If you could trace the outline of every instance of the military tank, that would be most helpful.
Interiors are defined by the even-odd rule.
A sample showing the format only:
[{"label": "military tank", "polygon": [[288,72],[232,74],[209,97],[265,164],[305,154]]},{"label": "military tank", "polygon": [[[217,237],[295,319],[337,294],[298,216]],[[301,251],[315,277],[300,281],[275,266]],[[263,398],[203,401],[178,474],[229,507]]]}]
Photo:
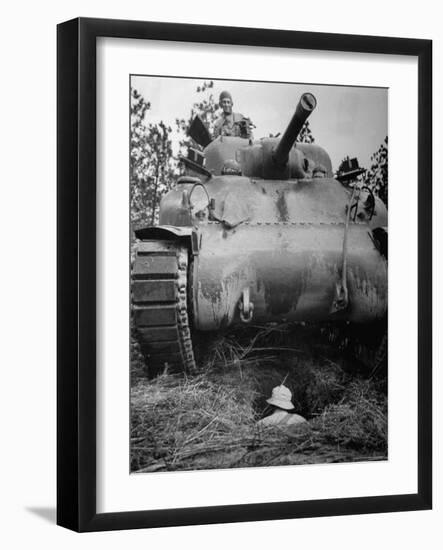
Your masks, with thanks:
[{"label": "military tank", "polygon": [[387,314],[387,208],[367,187],[353,186],[334,177],[330,157],[324,149],[316,144],[296,143],[297,136],[318,102],[310,92],[301,97],[282,137],[265,137],[254,141],[246,131],[243,136],[220,136],[213,140],[201,120],[196,116],[188,132],[201,147],[201,151],[191,148],[184,161],[185,173],[177,179],[175,187],[161,199],[158,225],[136,230],[137,245],[131,277],[133,319],[141,349],[148,366],[157,369],[167,366],[192,370],[196,367],[192,336],[244,324],[345,322],[356,327],[385,322]]}]

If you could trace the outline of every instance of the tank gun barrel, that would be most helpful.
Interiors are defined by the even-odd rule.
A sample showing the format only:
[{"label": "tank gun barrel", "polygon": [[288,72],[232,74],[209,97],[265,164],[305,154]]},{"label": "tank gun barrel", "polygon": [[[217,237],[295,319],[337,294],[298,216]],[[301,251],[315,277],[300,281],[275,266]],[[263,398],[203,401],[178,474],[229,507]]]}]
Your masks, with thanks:
[{"label": "tank gun barrel", "polygon": [[281,166],[285,166],[288,161],[289,153],[295,142],[305,122],[316,106],[317,102],[315,96],[310,93],[304,93],[300,98],[293,116],[278,144],[273,154],[273,159],[276,165]]}]

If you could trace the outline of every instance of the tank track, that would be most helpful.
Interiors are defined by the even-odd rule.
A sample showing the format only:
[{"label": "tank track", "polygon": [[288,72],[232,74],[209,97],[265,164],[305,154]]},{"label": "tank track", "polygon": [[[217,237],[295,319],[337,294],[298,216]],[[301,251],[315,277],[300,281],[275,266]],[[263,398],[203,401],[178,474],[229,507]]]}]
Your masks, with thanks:
[{"label": "tank track", "polygon": [[131,288],[134,324],[137,331],[137,338],[149,373],[158,372],[166,367],[176,370],[196,371],[196,366],[192,344],[188,310],[188,249],[178,242],[146,240],[138,243],[131,276]]}]

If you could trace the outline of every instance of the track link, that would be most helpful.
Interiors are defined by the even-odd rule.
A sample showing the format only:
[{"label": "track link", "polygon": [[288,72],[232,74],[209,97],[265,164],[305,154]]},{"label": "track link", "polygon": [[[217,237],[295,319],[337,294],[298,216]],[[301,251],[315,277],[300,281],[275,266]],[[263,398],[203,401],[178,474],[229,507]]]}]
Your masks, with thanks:
[{"label": "track link", "polygon": [[156,372],[167,366],[176,369],[183,369],[193,372],[196,368],[191,337],[188,312],[188,249],[178,242],[146,240],[138,243],[135,259],[132,270],[131,289],[134,321],[142,353],[149,371]]}]

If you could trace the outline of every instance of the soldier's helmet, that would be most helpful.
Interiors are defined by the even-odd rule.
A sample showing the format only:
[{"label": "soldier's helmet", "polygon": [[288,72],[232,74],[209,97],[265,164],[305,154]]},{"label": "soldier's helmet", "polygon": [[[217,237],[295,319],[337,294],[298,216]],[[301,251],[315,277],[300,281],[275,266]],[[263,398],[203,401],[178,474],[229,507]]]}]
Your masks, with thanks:
[{"label": "soldier's helmet", "polygon": [[220,94],[219,99],[219,103],[221,103],[223,99],[227,99],[226,98],[231,100],[231,103],[233,103],[233,100],[231,94],[227,91],[222,91]]},{"label": "soldier's helmet", "polygon": [[291,400],[292,398],[292,392],[287,387],[283,385],[278,386],[273,388],[271,397],[265,401],[270,404],[285,410],[290,410],[294,408],[294,406]]}]

